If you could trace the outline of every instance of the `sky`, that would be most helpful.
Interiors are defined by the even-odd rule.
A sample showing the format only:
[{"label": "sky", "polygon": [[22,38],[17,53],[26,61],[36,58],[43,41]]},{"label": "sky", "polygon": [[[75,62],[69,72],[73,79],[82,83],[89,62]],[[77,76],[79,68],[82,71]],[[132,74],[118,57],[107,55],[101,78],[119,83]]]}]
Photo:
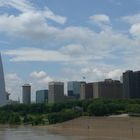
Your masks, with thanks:
[{"label": "sky", "polygon": [[30,83],[32,86],[32,100],[35,100],[35,90],[46,89],[48,86],[48,82],[53,81],[64,81],[62,82],[83,80],[82,77],[86,77],[86,81],[91,82],[103,80],[106,78],[119,79],[123,72],[127,70],[139,70],[140,66],[140,0],[0,0],[0,51],[2,55],[6,86],[6,90],[11,94],[10,99],[17,100],[19,96],[21,100],[21,86],[25,83]]}]

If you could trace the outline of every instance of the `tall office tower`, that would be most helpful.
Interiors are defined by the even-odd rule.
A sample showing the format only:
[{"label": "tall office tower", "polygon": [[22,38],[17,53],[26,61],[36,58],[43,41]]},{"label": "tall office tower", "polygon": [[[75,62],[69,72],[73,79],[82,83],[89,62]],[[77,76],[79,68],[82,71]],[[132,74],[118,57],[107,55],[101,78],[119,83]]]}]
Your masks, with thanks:
[{"label": "tall office tower", "polygon": [[48,97],[48,102],[50,103],[63,102],[64,100],[64,83],[62,82],[49,82],[49,90],[48,94],[49,92]]},{"label": "tall office tower", "polygon": [[121,82],[117,80],[107,79],[104,80],[106,81],[97,82],[93,83],[93,98],[108,98],[112,99],[112,98],[116,99],[114,98],[119,98],[119,99],[123,98],[123,86]]},{"label": "tall office tower", "polygon": [[48,101],[48,90],[40,90],[36,91],[36,103],[47,103]]},{"label": "tall office tower", "polygon": [[25,104],[31,104],[31,85],[29,84],[24,84],[22,87],[22,103]]},{"label": "tall office tower", "polygon": [[6,95],[5,85],[4,76],[3,68],[1,55],[0,53],[0,106],[6,105],[7,104]]},{"label": "tall office tower", "polygon": [[81,100],[88,99],[92,99],[93,97],[93,83],[83,83],[85,82],[81,83],[80,90],[80,98]]},{"label": "tall office tower", "polygon": [[129,71],[124,72],[123,75],[123,97],[126,98],[140,98],[140,71],[136,71],[134,72],[129,70]]},{"label": "tall office tower", "polygon": [[69,81],[67,84],[67,89],[69,98],[70,97],[74,97],[78,99],[79,97],[80,99],[80,88],[81,82],[75,81]]}]

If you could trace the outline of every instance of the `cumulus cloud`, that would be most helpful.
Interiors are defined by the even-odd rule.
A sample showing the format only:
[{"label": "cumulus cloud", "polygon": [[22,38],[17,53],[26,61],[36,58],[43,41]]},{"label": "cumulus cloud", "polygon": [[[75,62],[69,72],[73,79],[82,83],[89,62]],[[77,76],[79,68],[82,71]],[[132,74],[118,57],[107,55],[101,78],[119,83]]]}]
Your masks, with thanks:
[{"label": "cumulus cloud", "polygon": [[129,30],[132,35],[137,39],[140,39],[140,23],[136,23],[138,24],[133,24],[130,29],[131,30]]},{"label": "cumulus cloud", "polygon": [[132,15],[122,17],[121,19],[126,22],[130,24],[131,26],[129,30],[129,33],[133,36],[131,37],[135,37],[134,38],[139,40],[140,38],[140,13]]},{"label": "cumulus cloud", "polygon": [[21,12],[23,13],[19,14],[21,17],[21,15],[27,13],[25,14],[29,14],[30,17],[31,16],[33,15],[30,15],[30,13],[34,14],[38,14],[42,16],[40,17],[37,18],[40,19],[42,17],[42,19],[50,19],[58,23],[63,24],[65,23],[67,19],[66,18],[66,17],[61,16],[54,14],[47,6],[43,9],[45,10],[40,10],[40,9],[35,7],[32,3],[26,0],[20,0],[22,1],[16,0],[10,0],[4,1],[6,0],[1,0],[0,3],[0,7],[11,7],[16,9],[20,11]]},{"label": "cumulus cloud", "polygon": [[137,14],[127,16],[121,17],[122,20],[131,24],[139,23],[140,21],[140,14],[139,13]]},{"label": "cumulus cloud", "polygon": [[60,51],[65,54],[71,55],[72,56],[76,56],[83,55],[85,53],[85,49],[82,45],[78,44],[70,44],[65,46],[61,48],[60,47]]},{"label": "cumulus cloud", "polygon": [[38,71],[34,71],[30,73],[30,77],[35,79],[35,81],[36,79],[38,83],[43,84],[48,84],[48,82],[53,81],[53,78],[48,75],[45,71],[40,71],[36,72]]},{"label": "cumulus cloud", "polygon": [[92,20],[94,22],[98,22],[110,24],[110,20],[109,16],[108,16],[104,14],[97,14],[99,15],[94,15],[89,17],[91,21]]},{"label": "cumulus cloud", "polygon": [[116,70],[109,71],[106,76],[108,78],[115,79],[119,79],[119,81],[123,71],[122,69],[114,69]]},{"label": "cumulus cloud", "polygon": [[23,49],[11,50],[5,51],[5,54],[14,57],[10,59],[12,60],[11,61],[19,62],[20,61],[48,61],[57,62],[66,61],[70,61],[71,59],[70,57],[66,55],[61,53],[62,52],[52,50],[48,50],[35,48],[21,48]]},{"label": "cumulus cloud", "polygon": [[[71,80],[80,80],[78,81],[86,80],[87,82],[91,82],[104,81],[102,80],[110,78],[116,80],[114,79],[120,80],[121,75],[122,77],[122,72],[125,71],[123,68],[121,69],[114,66],[109,65],[105,65],[93,64],[96,66],[90,66],[88,65],[79,69],[76,71],[72,68],[68,67],[70,68],[64,68],[64,70],[63,70],[65,75],[67,75],[67,78]],[[85,77],[85,79],[82,78]]]},{"label": "cumulus cloud", "polygon": [[4,14],[6,13],[0,14],[0,31],[8,33],[10,35],[20,37],[28,37],[32,38],[36,37],[37,38],[42,38],[44,35],[46,39],[46,37],[49,36],[55,32],[57,32],[57,28],[48,25],[48,20],[51,20],[57,22],[55,23],[64,24],[68,18],[54,14],[48,7],[46,7],[42,10],[39,9],[34,6],[33,4],[26,0],[19,1],[17,0],[6,0],[8,1],[2,0],[1,2],[0,0],[0,5],[1,7],[6,6],[8,6],[16,9],[20,11],[20,13],[16,15],[12,14]]},{"label": "cumulus cloud", "polygon": [[42,78],[47,76],[47,73],[43,71],[40,71],[38,72],[35,71],[33,72],[29,75],[33,78]]},{"label": "cumulus cloud", "polygon": [[111,28],[111,24],[110,17],[108,15],[102,14],[98,14],[96,15],[90,16],[89,18],[92,23],[97,25],[102,29],[106,30],[110,30]]},{"label": "cumulus cloud", "polygon": [[12,7],[22,12],[26,12],[35,10],[31,3],[29,1],[25,0],[19,0],[21,1],[17,0],[8,0],[4,1],[6,0],[1,0],[0,3],[0,7]]},{"label": "cumulus cloud", "polygon": [[[72,46],[70,45],[72,48],[71,48],[67,46],[62,48],[63,49],[55,50],[50,50],[34,48],[24,48],[13,50],[9,50],[2,52],[5,54],[11,57],[13,57],[9,60],[16,62],[31,61],[36,61],[53,62],[70,62],[70,63],[74,61],[75,59],[76,58],[77,58],[79,62],[80,61],[86,60],[86,61],[91,59],[91,56],[88,56],[84,55],[84,57],[81,55],[77,53],[79,52],[75,52],[75,54],[71,53],[73,52],[68,52],[69,49],[71,49],[71,51],[74,51],[73,44]],[[71,56],[75,56],[76,57],[71,57]]]}]

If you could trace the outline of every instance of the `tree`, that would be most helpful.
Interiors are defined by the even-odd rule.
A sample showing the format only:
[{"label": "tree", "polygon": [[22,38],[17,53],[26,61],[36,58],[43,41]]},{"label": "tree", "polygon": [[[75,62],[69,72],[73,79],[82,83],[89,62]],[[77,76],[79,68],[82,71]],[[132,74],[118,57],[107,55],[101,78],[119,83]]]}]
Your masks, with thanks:
[{"label": "tree", "polygon": [[95,102],[89,105],[88,107],[88,111],[89,115],[93,116],[91,115],[100,116],[108,115],[109,111],[108,106],[107,108],[107,104],[106,106],[103,102],[99,101],[96,101],[98,102]]}]

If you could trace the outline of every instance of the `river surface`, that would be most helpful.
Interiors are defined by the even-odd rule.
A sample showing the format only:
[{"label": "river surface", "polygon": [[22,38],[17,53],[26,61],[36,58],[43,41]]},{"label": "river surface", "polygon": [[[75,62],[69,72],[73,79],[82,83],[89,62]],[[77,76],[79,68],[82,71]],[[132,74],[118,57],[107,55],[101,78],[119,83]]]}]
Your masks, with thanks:
[{"label": "river surface", "polygon": [[[92,138],[90,137],[74,136],[62,134],[54,132],[55,133],[51,132],[48,132],[47,128],[38,127],[26,126],[11,127],[7,126],[0,126],[0,140],[136,140],[134,139],[121,138],[111,137],[112,138],[108,137],[99,137],[101,138],[93,137]],[[135,139],[138,140],[140,139]]]},{"label": "river surface", "polygon": [[79,138],[77,137],[70,136],[66,136],[58,134],[52,134],[52,133],[50,134],[47,130],[47,129],[36,127],[27,126],[27,127],[22,126],[14,127],[0,126],[0,140],[79,140]]}]

